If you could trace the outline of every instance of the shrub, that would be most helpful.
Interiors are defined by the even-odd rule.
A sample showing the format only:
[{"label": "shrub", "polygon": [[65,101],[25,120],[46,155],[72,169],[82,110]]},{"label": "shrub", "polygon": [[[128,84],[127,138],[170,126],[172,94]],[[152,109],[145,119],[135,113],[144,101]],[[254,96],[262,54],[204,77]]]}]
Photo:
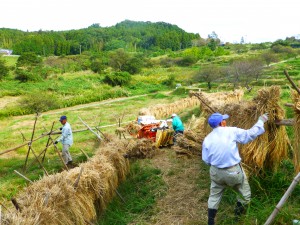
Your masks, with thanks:
[{"label": "shrub", "polygon": [[131,80],[132,79],[130,74],[127,72],[113,72],[115,73],[107,74],[105,77],[103,81],[104,82],[110,85],[115,86],[122,86],[128,84]]},{"label": "shrub", "polygon": [[3,77],[7,76],[9,72],[9,68],[5,65],[5,61],[0,58],[0,79],[1,81]]},{"label": "shrub", "polygon": [[40,76],[36,73],[22,69],[16,69],[15,73],[16,73],[15,79],[21,81],[21,82],[34,81],[40,81],[42,80],[41,76]]},{"label": "shrub", "polygon": [[59,107],[59,103],[58,99],[55,95],[45,92],[34,92],[24,96],[20,101],[20,105],[22,109],[23,107],[25,111],[32,113],[38,112],[38,113],[47,111],[51,109],[54,109]]},{"label": "shrub", "polygon": [[40,64],[41,64],[42,61],[43,60],[34,53],[32,52],[27,52],[25,53],[24,53],[18,58],[17,63],[17,67],[22,67],[26,66],[24,67],[30,66],[28,67],[36,66]]}]

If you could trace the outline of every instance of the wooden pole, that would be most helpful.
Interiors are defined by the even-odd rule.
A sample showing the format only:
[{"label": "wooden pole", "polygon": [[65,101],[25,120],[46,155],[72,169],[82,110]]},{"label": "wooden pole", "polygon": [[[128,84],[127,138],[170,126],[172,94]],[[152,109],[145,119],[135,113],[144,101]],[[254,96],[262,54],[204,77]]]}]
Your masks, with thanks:
[{"label": "wooden pole", "polygon": [[80,149],[81,152],[85,155],[87,159],[91,159],[90,158],[87,154],[83,149]]},{"label": "wooden pole", "polygon": [[284,73],[287,78],[293,87],[298,93],[300,96],[300,90],[290,77],[287,71],[288,70],[284,70]]},{"label": "wooden pole", "polygon": [[0,202],[0,204],[3,208],[9,212],[11,212],[7,207],[6,208],[4,204]]},{"label": "wooden pole", "polygon": [[43,163],[45,158],[46,152],[48,148],[50,145],[51,138],[50,137],[51,132],[52,133],[55,122],[55,120],[52,124],[51,130],[50,130],[48,139],[46,145],[45,149],[44,150],[44,154],[42,158],[42,163]]},{"label": "wooden pole", "polygon": [[83,171],[83,167],[81,167],[81,169],[77,178],[73,186],[74,186],[75,191],[76,190],[79,184],[79,181]]},{"label": "wooden pole", "polygon": [[40,161],[38,157],[35,153],[35,152],[32,148],[31,146],[31,151],[35,157],[41,168],[43,169],[47,176],[49,175],[47,171]]},{"label": "wooden pole", "polygon": [[293,126],[294,122],[294,119],[282,119],[284,120],[276,121],[275,120],[275,124],[281,126]]},{"label": "wooden pole", "polygon": [[18,170],[14,170],[15,174],[16,173],[23,178],[31,183],[33,183],[30,179],[25,176],[17,171]]},{"label": "wooden pole", "polygon": [[285,193],[279,202],[276,206],[274,210],[267,220],[264,225],[268,225],[272,223],[276,216],[283,206],[284,204],[287,200],[296,186],[300,180],[300,173],[298,173],[298,174],[293,180],[287,191]]},{"label": "wooden pole", "polygon": [[62,157],[59,150],[58,149],[51,136],[50,135],[51,140],[56,151],[64,166],[67,171],[69,171],[69,170]]},{"label": "wooden pole", "polygon": [[99,135],[94,131],[93,130],[90,126],[85,123],[80,117],[78,117],[81,121],[92,133],[96,135],[99,140],[102,141],[102,139],[100,135]]},{"label": "wooden pole", "polygon": [[30,142],[28,144],[29,148],[28,146],[28,149],[25,162],[24,167],[24,172],[26,169],[27,163],[29,155],[31,148],[32,143],[35,131],[35,129],[38,117],[38,113],[37,112],[36,116],[32,132],[32,134]]},{"label": "wooden pole", "polygon": [[11,198],[11,200],[17,211],[21,212],[21,209],[15,198]]}]

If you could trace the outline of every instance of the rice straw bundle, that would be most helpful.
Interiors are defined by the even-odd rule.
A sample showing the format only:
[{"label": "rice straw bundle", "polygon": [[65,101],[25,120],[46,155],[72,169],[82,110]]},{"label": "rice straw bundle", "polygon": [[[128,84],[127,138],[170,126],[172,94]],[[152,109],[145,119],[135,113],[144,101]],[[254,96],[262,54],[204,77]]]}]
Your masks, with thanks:
[{"label": "rice straw bundle", "polygon": [[130,158],[152,158],[158,151],[158,149],[153,141],[149,139],[142,138],[142,139],[129,140],[126,150],[126,155]]},{"label": "rice straw bundle", "polygon": [[192,154],[197,155],[201,155],[202,147],[203,146],[199,143],[195,141],[189,139],[184,136],[186,135],[178,135],[176,138],[176,142],[179,147],[185,149],[189,150]]},{"label": "rice straw bundle", "polygon": [[294,104],[294,114],[295,112],[294,121],[295,119],[294,123],[293,127],[294,127],[294,142],[293,146],[294,150],[294,156],[293,160],[295,169],[295,172],[298,173],[300,172],[300,95],[295,91],[292,92],[292,97]]},{"label": "rice straw bundle", "polygon": [[166,118],[170,117],[172,113],[178,113],[188,108],[191,108],[196,106],[199,105],[199,102],[197,98],[193,97],[189,97],[187,98],[181,99],[169,104],[157,104],[149,108],[148,109],[149,115],[153,115],[154,116],[157,118]]},{"label": "rice straw bundle", "polygon": [[135,122],[130,122],[132,123],[127,124],[125,128],[129,134],[135,137],[137,137],[138,131],[143,127]]},{"label": "rice straw bundle", "polygon": [[[61,225],[86,224],[95,220],[98,212],[102,212],[115,193],[118,184],[124,179],[129,167],[128,161],[124,158],[122,152],[110,150],[110,147],[104,147],[98,151],[92,159],[85,163],[80,164],[80,166],[69,171],[66,171],[45,177],[29,186],[21,193],[17,197],[17,201],[21,208],[21,212],[4,214],[3,224],[17,224],[22,225],[33,224],[50,225],[54,224]],[[77,188],[75,184],[80,173],[82,167],[83,168]]]},{"label": "rice straw bundle", "polygon": [[[272,87],[260,89],[256,97],[251,101],[243,101],[236,103],[214,105],[214,110],[223,114],[227,114],[231,117],[227,121],[227,125],[247,129],[251,128],[257,121],[259,116],[266,112],[269,113],[269,120],[265,125],[265,133],[246,145],[241,145],[239,148],[244,163],[253,169],[253,172],[257,172],[265,167],[276,170],[280,162],[287,157],[287,143],[288,139],[286,131],[284,127],[275,125],[275,120],[280,120],[284,118],[284,110],[279,106],[280,96],[280,87],[276,86],[270,86]],[[201,104],[202,108],[208,117],[211,113],[211,110],[207,107]],[[206,124],[204,132],[209,133],[211,129]],[[200,96],[207,102],[210,102],[202,96],[204,95]]]}]

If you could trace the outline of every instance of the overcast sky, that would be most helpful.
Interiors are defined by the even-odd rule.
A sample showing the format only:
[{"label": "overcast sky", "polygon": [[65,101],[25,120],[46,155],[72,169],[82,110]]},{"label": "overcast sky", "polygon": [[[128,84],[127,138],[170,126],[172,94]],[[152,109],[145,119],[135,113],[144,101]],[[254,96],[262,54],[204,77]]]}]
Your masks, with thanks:
[{"label": "overcast sky", "polygon": [[95,23],[99,23],[101,27],[111,26],[126,19],[137,21],[147,21],[156,22],[161,21],[177,25],[181,28],[188,32],[199,33],[201,37],[206,38],[212,31],[216,32],[222,41],[240,42],[242,35],[245,41],[250,43],[269,41],[273,41],[300,34],[300,0],[6,0],[1,1],[0,16],[0,27],[20,29],[24,31],[51,30],[67,30],[85,28]]}]

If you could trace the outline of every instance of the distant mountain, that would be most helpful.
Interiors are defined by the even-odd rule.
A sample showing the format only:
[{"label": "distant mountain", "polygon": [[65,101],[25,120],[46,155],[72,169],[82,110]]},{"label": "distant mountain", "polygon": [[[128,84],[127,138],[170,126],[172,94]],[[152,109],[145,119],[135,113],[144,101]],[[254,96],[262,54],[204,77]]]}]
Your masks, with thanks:
[{"label": "distant mountain", "polygon": [[0,29],[0,48],[10,49],[14,50],[14,54],[21,54],[24,52],[34,52],[40,55],[68,55],[79,54],[83,51],[89,51],[94,52],[107,51],[122,48],[132,51],[138,51],[166,49],[175,50],[183,49],[191,46],[192,40],[200,38],[199,34],[189,33],[175,25],[162,22],[141,22],[126,20],[110,27],[102,27],[98,24],[94,24],[84,29],[64,31],[47,31],[25,32],[18,30],[4,28]]}]

